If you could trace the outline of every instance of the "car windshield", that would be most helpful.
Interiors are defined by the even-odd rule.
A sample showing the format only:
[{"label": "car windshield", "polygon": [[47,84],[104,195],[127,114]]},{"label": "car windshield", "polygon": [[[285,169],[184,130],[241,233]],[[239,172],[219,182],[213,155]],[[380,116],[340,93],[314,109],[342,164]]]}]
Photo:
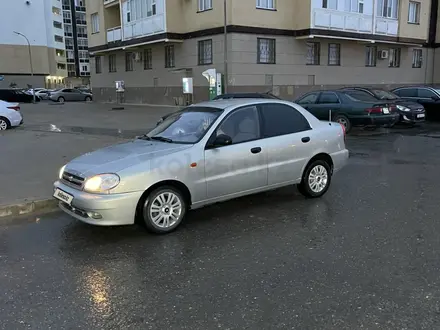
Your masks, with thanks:
[{"label": "car windshield", "polygon": [[347,91],[346,90],[345,95],[353,101],[355,101],[360,102],[358,101],[365,102],[377,102],[377,99],[371,95],[365,92],[359,91]]},{"label": "car windshield", "polygon": [[373,92],[379,99],[384,100],[395,100],[400,98],[395,94],[394,93],[383,90],[373,90]]},{"label": "car windshield", "polygon": [[222,112],[222,109],[210,107],[200,107],[192,106],[177,112],[169,116],[162,122],[147,134],[140,138],[157,140],[165,142],[193,144],[198,142],[205,134]]}]

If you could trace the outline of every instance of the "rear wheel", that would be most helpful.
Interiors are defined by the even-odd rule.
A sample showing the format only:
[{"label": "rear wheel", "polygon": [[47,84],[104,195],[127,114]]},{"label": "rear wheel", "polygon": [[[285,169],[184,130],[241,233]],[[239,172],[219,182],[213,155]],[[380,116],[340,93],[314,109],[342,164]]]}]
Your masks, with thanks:
[{"label": "rear wheel", "polygon": [[309,198],[316,198],[320,197],[326,193],[330,185],[331,181],[331,167],[326,161],[322,160],[317,160],[309,164],[304,173],[302,179],[301,183],[297,186],[300,193]]},{"label": "rear wheel", "polygon": [[346,116],[341,114],[340,116],[339,114],[335,116],[333,120],[336,122],[337,122],[345,127],[345,132],[347,133],[351,130],[352,126],[350,120]]},{"label": "rear wheel", "polygon": [[60,97],[56,100],[58,100],[58,102],[63,103],[65,102],[65,98],[64,97]]},{"label": "rear wheel", "polygon": [[3,117],[0,117],[0,131],[5,130],[9,128],[10,128],[10,123],[8,119]]},{"label": "rear wheel", "polygon": [[177,189],[171,186],[164,186],[152,191],[146,199],[143,205],[142,213],[145,226],[151,232],[159,234],[165,234],[173,231],[180,225],[186,213],[187,207],[185,200],[181,192]]},{"label": "rear wheel", "polygon": [[88,102],[92,101],[92,98],[89,96],[88,95],[85,99],[86,102]]}]

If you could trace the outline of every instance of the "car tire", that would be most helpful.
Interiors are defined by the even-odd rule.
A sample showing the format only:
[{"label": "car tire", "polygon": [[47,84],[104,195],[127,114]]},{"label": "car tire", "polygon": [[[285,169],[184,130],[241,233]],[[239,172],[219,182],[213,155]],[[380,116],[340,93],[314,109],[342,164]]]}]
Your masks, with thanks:
[{"label": "car tire", "polygon": [[11,127],[10,121],[8,119],[4,117],[0,117],[0,131],[8,129]]},{"label": "car tire", "polygon": [[57,101],[61,103],[64,103],[65,102],[65,98],[63,97],[58,97]]},{"label": "car tire", "polygon": [[333,119],[333,121],[337,122],[345,127],[345,132],[348,133],[351,131],[352,127],[352,125],[350,121],[347,116],[341,114],[337,114]]},{"label": "car tire", "polygon": [[301,182],[297,187],[301,194],[308,198],[317,198],[323,196],[327,191],[331,183],[331,178],[332,174],[331,167],[326,161],[322,160],[315,160],[307,166],[303,174]]},{"label": "car tire", "polygon": [[93,99],[89,96],[88,95],[85,99],[86,102],[91,102],[92,100]]},{"label": "car tire", "polygon": [[166,234],[172,232],[180,225],[184,218],[187,210],[187,206],[186,201],[182,193],[174,187],[170,186],[164,186],[152,191],[144,201],[142,209],[142,216],[146,229],[151,232],[157,234]]}]

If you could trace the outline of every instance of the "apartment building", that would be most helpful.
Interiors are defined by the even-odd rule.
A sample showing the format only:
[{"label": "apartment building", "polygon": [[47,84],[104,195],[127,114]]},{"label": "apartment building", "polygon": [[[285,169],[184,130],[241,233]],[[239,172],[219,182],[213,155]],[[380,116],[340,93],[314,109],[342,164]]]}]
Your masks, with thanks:
[{"label": "apartment building", "polygon": [[224,25],[226,13],[228,77],[228,92],[270,91],[290,100],[311,89],[332,88],[349,85],[377,85],[389,88],[407,84],[435,83],[434,64],[436,54],[434,48],[438,1],[433,0],[228,0],[225,14],[223,0],[101,0],[87,3],[90,52],[94,55],[91,64],[91,79],[95,99],[116,100],[115,81],[125,81],[125,102],[170,104],[182,99],[182,77],[192,77],[194,82],[194,101],[208,99],[208,82],[202,75],[203,71],[214,67],[218,72],[224,73]]},{"label": "apartment building", "polygon": [[54,86],[62,85],[67,74],[61,3],[57,0],[41,0],[36,2],[32,1],[3,1],[0,5],[0,20],[1,24],[0,43],[0,89],[14,86],[26,88],[29,84],[35,87]]},{"label": "apartment building", "polygon": [[72,86],[85,85],[89,85],[90,69],[90,61],[88,49],[88,40],[86,16],[86,0],[62,0],[64,31],[66,49],[67,65],[68,77],[66,80],[66,84]]}]

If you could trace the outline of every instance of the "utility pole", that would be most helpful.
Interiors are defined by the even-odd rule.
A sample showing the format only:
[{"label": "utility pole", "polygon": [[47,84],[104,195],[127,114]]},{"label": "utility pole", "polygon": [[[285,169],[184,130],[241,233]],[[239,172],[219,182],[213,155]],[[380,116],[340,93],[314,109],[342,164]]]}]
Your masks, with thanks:
[{"label": "utility pole", "polygon": [[[28,46],[29,57],[30,63],[31,74],[32,80],[33,81],[34,72],[33,71],[33,64],[32,57],[31,46],[28,38],[23,34],[19,32],[15,31],[12,31],[16,34],[25,38],[27,42]],[[33,103],[36,103],[36,98],[35,93],[34,86],[31,85],[32,87]]]},{"label": "utility pole", "polygon": [[228,53],[227,34],[227,0],[224,0],[224,93],[226,94],[228,90]]}]

